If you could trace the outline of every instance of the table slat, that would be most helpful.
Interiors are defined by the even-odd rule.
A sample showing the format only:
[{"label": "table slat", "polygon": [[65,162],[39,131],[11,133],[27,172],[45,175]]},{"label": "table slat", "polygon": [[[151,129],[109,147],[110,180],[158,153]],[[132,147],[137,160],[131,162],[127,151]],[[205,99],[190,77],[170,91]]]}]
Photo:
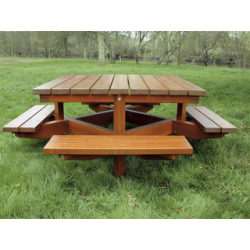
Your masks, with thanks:
[{"label": "table slat", "polygon": [[71,88],[75,86],[78,83],[87,77],[89,75],[77,75],[72,78],[60,84],[53,88],[52,89],[52,94],[57,95],[61,95],[70,94],[71,90]]},{"label": "table slat", "polygon": [[186,80],[181,78],[177,76],[173,76],[171,75],[169,76],[165,76],[169,79],[177,83],[189,91],[189,95],[196,96],[206,96],[207,93],[206,90],[203,89],[190,82],[186,81]]},{"label": "table slat", "polygon": [[150,95],[168,95],[169,91],[167,87],[160,82],[154,77],[151,75],[141,75],[142,78],[148,87],[149,89]]},{"label": "table slat", "polygon": [[128,79],[127,75],[115,75],[111,88],[110,93],[113,94],[128,94]]},{"label": "table slat", "polygon": [[115,75],[102,75],[93,86],[90,91],[90,93],[94,95],[97,94],[109,94],[110,87],[112,83],[114,76]]},{"label": "table slat", "polygon": [[165,87],[169,89],[169,95],[186,95],[188,94],[188,90],[181,86],[177,83],[171,80],[165,76],[161,75],[154,75],[154,77],[162,83]]},{"label": "table slat", "polygon": [[51,89],[64,82],[65,81],[69,80],[69,79],[74,77],[76,75],[67,75],[60,77],[54,80],[48,82],[33,89],[33,94],[51,94]]},{"label": "table slat", "polygon": [[82,80],[77,84],[73,87],[71,89],[71,94],[74,95],[88,95],[90,93],[90,89],[96,82],[101,76],[101,75],[97,74],[99,75],[90,75],[84,79]]},{"label": "table slat", "polygon": [[129,80],[130,94],[133,95],[147,95],[149,94],[149,90],[147,86],[141,77],[142,76],[136,75],[130,75],[128,76]]}]

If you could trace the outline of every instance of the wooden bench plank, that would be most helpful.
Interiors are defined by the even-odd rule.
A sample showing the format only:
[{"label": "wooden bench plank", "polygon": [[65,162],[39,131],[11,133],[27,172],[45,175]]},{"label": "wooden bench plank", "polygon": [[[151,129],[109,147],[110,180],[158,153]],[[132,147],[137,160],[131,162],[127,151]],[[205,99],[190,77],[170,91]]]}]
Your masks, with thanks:
[{"label": "wooden bench plank", "polygon": [[89,75],[77,75],[72,78],[69,79],[58,85],[51,90],[52,94],[57,95],[61,95],[70,94],[71,90],[72,86],[73,87],[88,76]]},{"label": "wooden bench plank", "polygon": [[112,83],[114,76],[115,75],[102,75],[92,87],[90,91],[91,94],[96,95],[100,94],[102,95],[109,94],[110,87]]},{"label": "wooden bench plank", "polygon": [[128,94],[129,89],[128,88],[128,79],[127,75],[115,75],[112,86],[111,85],[111,89],[110,93],[115,95],[116,94]]},{"label": "wooden bench plank", "polygon": [[31,108],[19,116],[3,127],[3,131],[6,132],[19,132],[19,127],[36,114],[43,109],[46,105],[35,105],[35,106]]},{"label": "wooden bench plank", "polygon": [[151,75],[141,75],[142,78],[148,87],[149,89],[150,95],[168,95],[169,91],[167,87],[160,82],[154,77]]},{"label": "wooden bench plank", "polygon": [[204,131],[208,133],[217,133],[221,132],[221,128],[207,117],[200,112],[194,107],[190,106],[186,107],[187,114],[194,119],[194,123],[195,121],[199,127],[200,126],[203,130]]},{"label": "wooden bench plank", "polygon": [[23,125],[20,126],[20,132],[36,132],[38,129],[46,120],[48,118],[53,114],[55,109],[54,106],[55,105],[47,105],[47,106],[42,109],[42,110],[37,113],[23,124]]},{"label": "wooden bench plank", "polygon": [[37,87],[33,89],[33,94],[45,94],[43,95],[51,94],[51,89],[56,86],[64,82],[65,81],[66,81],[75,76],[76,75],[67,75],[63,76],[51,81]]},{"label": "wooden bench plank", "polygon": [[67,135],[65,136],[53,136],[44,148],[44,153],[46,154],[89,155],[129,155],[127,154],[136,155],[154,155],[183,154],[192,154],[193,150],[191,146],[184,136],[115,136],[85,136]]},{"label": "wooden bench plank", "polygon": [[165,76],[161,75],[154,75],[155,78],[162,83],[165,87],[169,89],[169,95],[186,95],[188,94],[188,90],[183,87],[175,82],[171,80]]},{"label": "wooden bench plank", "polygon": [[211,120],[219,126],[221,127],[221,132],[224,133],[230,133],[237,132],[237,128],[233,125],[218,115],[207,108],[203,106],[196,106],[195,108],[210,119]]},{"label": "wooden bench plank", "polygon": [[189,94],[189,95],[194,96],[206,96],[207,93],[206,90],[203,89],[198,86],[194,85],[193,83],[189,82],[184,79],[181,78],[177,76],[172,76],[168,75],[170,76],[165,76],[169,79],[177,83],[183,87],[188,90]]},{"label": "wooden bench plank", "polygon": [[71,94],[74,95],[88,95],[90,93],[90,89],[96,82],[101,76],[100,74],[98,75],[91,75],[81,81],[77,84],[71,88]]},{"label": "wooden bench plank", "polygon": [[142,76],[136,75],[130,75],[128,76],[129,80],[130,94],[133,95],[147,95],[149,94],[149,90],[147,86],[141,77]]}]

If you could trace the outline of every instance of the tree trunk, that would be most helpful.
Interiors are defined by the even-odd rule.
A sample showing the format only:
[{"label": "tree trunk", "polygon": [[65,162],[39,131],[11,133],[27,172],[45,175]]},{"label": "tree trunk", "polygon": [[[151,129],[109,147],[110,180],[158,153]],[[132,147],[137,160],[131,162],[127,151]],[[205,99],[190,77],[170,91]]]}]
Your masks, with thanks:
[{"label": "tree trunk", "polygon": [[98,35],[98,43],[99,55],[98,53],[99,59],[99,65],[105,65],[105,60],[104,45],[104,37],[102,32],[99,32]]},{"label": "tree trunk", "polygon": [[179,44],[178,53],[178,65],[182,64],[181,63],[181,47]]}]

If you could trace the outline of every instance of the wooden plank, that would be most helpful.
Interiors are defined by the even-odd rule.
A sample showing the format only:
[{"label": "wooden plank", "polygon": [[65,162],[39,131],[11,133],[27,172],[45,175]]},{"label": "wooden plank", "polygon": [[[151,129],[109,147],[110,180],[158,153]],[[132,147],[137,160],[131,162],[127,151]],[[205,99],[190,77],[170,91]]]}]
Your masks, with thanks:
[{"label": "wooden plank", "polygon": [[110,94],[114,95],[119,94],[128,94],[129,89],[128,88],[128,79],[127,75],[115,75],[110,91]]},{"label": "wooden plank", "polygon": [[71,89],[71,94],[74,95],[86,95],[90,94],[90,90],[91,88],[97,81],[101,76],[102,75],[98,74],[96,75],[90,75],[86,78],[81,81],[73,87]]},{"label": "wooden plank", "polygon": [[141,75],[142,78],[146,84],[148,86],[150,95],[168,95],[169,91],[170,90],[160,82],[154,77],[151,75]]},{"label": "wooden plank", "polygon": [[194,123],[195,121],[199,127],[200,126],[203,130],[204,131],[208,133],[217,133],[221,132],[221,128],[216,124],[192,106],[187,106],[189,107],[186,107],[187,114],[194,119]]},{"label": "wooden plank", "polygon": [[89,75],[77,75],[67,80],[53,88],[52,89],[51,91],[53,95],[65,95],[70,94],[71,90],[72,86],[73,87],[87,77]]},{"label": "wooden plank", "polygon": [[54,106],[55,105],[48,105],[41,110],[41,111],[36,114],[26,122],[22,125],[20,127],[20,132],[36,132],[41,125],[42,127],[42,125],[46,120],[48,118],[53,114],[55,109]]},{"label": "wooden plank", "polygon": [[154,75],[155,78],[162,83],[165,87],[169,89],[169,95],[188,95],[188,90],[181,86],[175,82],[171,80],[165,76],[161,75]]},{"label": "wooden plank", "polygon": [[105,95],[109,94],[110,87],[112,83],[114,76],[115,75],[102,75],[92,87],[90,90],[90,93],[93,95]]},{"label": "wooden plank", "polygon": [[206,90],[205,90],[194,84],[185,80],[186,79],[183,79],[177,76],[165,76],[169,79],[177,83],[183,87],[188,90],[189,94],[189,95],[196,96],[206,96],[207,93]]},{"label": "wooden plank", "polygon": [[193,150],[191,146],[188,142],[184,136],[121,136],[117,135],[113,136],[78,136],[67,135],[63,136],[53,136],[44,148],[44,154],[62,154],[85,155],[125,155],[129,154],[136,155],[143,155],[147,154],[151,155],[158,154],[156,155],[177,154],[192,154]]},{"label": "wooden plank", "polygon": [[219,126],[221,127],[221,132],[224,133],[230,133],[237,132],[237,128],[233,125],[218,115],[207,108],[203,106],[196,106],[195,108],[211,120]]},{"label": "wooden plank", "polygon": [[33,94],[37,94],[41,95],[42,94],[44,95],[51,94],[51,89],[56,86],[71,78],[75,76],[76,75],[67,75],[63,76],[51,81],[37,87],[33,89]]},{"label": "wooden plank", "polygon": [[4,132],[19,132],[19,127],[36,114],[43,109],[46,105],[35,105],[35,106],[31,108],[13,120],[9,123],[4,126],[3,129]]},{"label": "wooden plank", "polygon": [[141,77],[142,76],[136,75],[129,75],[128,77],[129,81],[130,93],[132,95],[147,95],[149,94],[149,90],[147,86]]}]

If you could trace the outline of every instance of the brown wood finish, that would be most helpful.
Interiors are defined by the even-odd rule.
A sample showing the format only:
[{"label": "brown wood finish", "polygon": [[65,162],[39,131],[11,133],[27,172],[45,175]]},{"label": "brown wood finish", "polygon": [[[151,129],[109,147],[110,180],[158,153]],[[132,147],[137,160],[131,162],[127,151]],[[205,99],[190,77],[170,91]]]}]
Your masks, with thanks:
[{"label": "brown wood finish", "polygon": [[153,105],[136,105],[134,106],[126,107],[126,110],[130,110],[142,112],[146,113],[147,112],[153,109]]},{"label": "brown wood finish", "polygon": [[32,117],[26,122],[20,126],[19,132],[36,132],[43,123],[47,121],[47,119],[53,115],[55,110],[54,105],[48,105],[45,107]]},{"label": "brown wood finish", "polygon": [[44,153],[47,154],[87,155],[125,155],[129,154],[134,155],[157,155],[180,154],[192,154],[193,150],[191,146],[188,142],[184,136],[121,136],[117,135],[109,136],[87,136],[65,135],[66,136],[54,135],[50,140],[44,148]]},{"label": "brown wood finish", "polygon": [[159,81],[168,89],[169,89],[169,95],[188,95],[188,90],[181,86],[175,82],[171,80],[165,76],[161,75],[154,75],[155,78]]},{"label": "brown wood finish", "polygon": [[221,128],[204,115],[198,111],[198,110],[191,106],[187,106],[189,107],[186,107],[187,115],[191,117],[197,125],[201,127],[204,132],[209,133],[219,133],[221,130]]},{"label": "brown wood finish", "polygon": [[96,112],[100,112],[104,111],[113,110],[113,106],[105,105],[95,104],[91,104],[90,103],[89,108]]},{"label": "brown wood finish", "polygon": [[160,82],[154,77],[151,75],[141,75],[142,78],[146,84],[148,86],[150,95],[168,95],[169,93],[169,89],[167,88]]},{"label": "brown wood finish", "polygon": [[207,133],[202,130],[198,125],[192,122],[185,121],[174,121],[173,119],[172,126],[173,134],[178,135],[182,135],[189,138],[196,139],[206,139],[217,138],[221,138],[225,135],[224,134],[218,133]]},{"label": "brown wood finish", "polygon": [[20,129],[19,129],[22,124],[23,124],[40,111],[47,106],[45,105],[35,105],[35,106],[31,108],[13,120],[4,126],[3,129],[4,132],[19,132]]},{"label": "brown wood finish", "polygon": [[63,95],[70,94],[71,92],[71,88],[73,87],[88,76],[89,75],[75,75],[75,76],[52,88],[51,91],[53,95]]},{"label": "brown wood finish", "polygon": [[177,120],[181,120],[185,121],[186,119],[186,103],[178,103],[177,106]]},{"label": "brown wood finish", "polygon": [[74,77],[76,75],[67,75],[60,77],[54,80],[48,82],[33,89],[33,94],[46,95],[52,94],[51,93],[51,89],[64,82],[65,81],[69,80],[69,79]]},{"label": "brown wood finish", "polygon": [[21,132],[15,133],[16,136],[22,138],[26,138],[45,139],[50,138],[54,135],[61,135],[69,133],[69,130],[67,121],[63,120],[59,121],[51,121],[47,122],[40,127],[38,131],[34,132]]},{"label": "brown wood finish", "polygon": [[196,109],[211,120],[215,123],[221,128],[221,132],[224,133],[230,133],[237,132],[237,128],[233,125],[224,119],[207,108],[205,107],[200,106],[196,106],[195,109]]},{"label": "brown wood finish", "polygon": [[110,88],[114,77],[114,75],[102,75],[92,87],[90,91],[91,94],[94,95],[108,95],[109,93]]},{"label": "brown wood finish", "polygon": [[128,94],[129,93],[128,84],[128,80],[127,75],[115,75],[110,91],[110,94],[115,95],[119,94],[124,95]]},{"label": "brown wood finish", "polygon": [[55,119],[58,120],[63,120],[64,118],[64,106],[63,102],[55,102]]},{"label": "brown wood finish", "polygon": [[207,93],[206,90],[203,89],[189,82],[184,79],[181,78],[177,76],[165,76],[169,79],[177,83],[183,87],[184,88],[188,90],[189,94],[189,95],[196,96],[206,96]]},{"label": "brown wood finish", "polygon": [[128,130],[126,131],[126,135],[168,135],[172,133],[172,120],[168,121],[169,120],[163,120],[165,121],[161,121],[143,126],[142,126]]},{"label": "brown wood finish", "polygon": [[147,86],[141,77],[142,76],[136,75],[129,75],[128,77],[129,81],[130,93],[132,95],[147,95],[149,94],[149,90]]},{"label": "brown wood finish", "polygon": [[135,157],[145,160],[174,160],[178,158],[179,156],[180,155],[173,154],[171,155],[134,155]]},{"label": "brown wood finish", "polygon": [[90,90],[91,88],[97,81],[101,76],[102,75],[91,75],[86,78],[82,80],[77,84],[71,88],[71,94],[74,95],[86,95],[90,94]]},{"label": "brown wood finish", "polygon": [[92,160],[103,157],[103,155],[71,155],[61,154],[63,155],[58,155],[60,159],[65,160]]},{"label": "brown wood finish", "polygon": [[99,126],[89,123],[77,120],[73,118],[66,118],[69,125],[69,132],[75,135],[113,135],[113,131],[109,129]]}]

